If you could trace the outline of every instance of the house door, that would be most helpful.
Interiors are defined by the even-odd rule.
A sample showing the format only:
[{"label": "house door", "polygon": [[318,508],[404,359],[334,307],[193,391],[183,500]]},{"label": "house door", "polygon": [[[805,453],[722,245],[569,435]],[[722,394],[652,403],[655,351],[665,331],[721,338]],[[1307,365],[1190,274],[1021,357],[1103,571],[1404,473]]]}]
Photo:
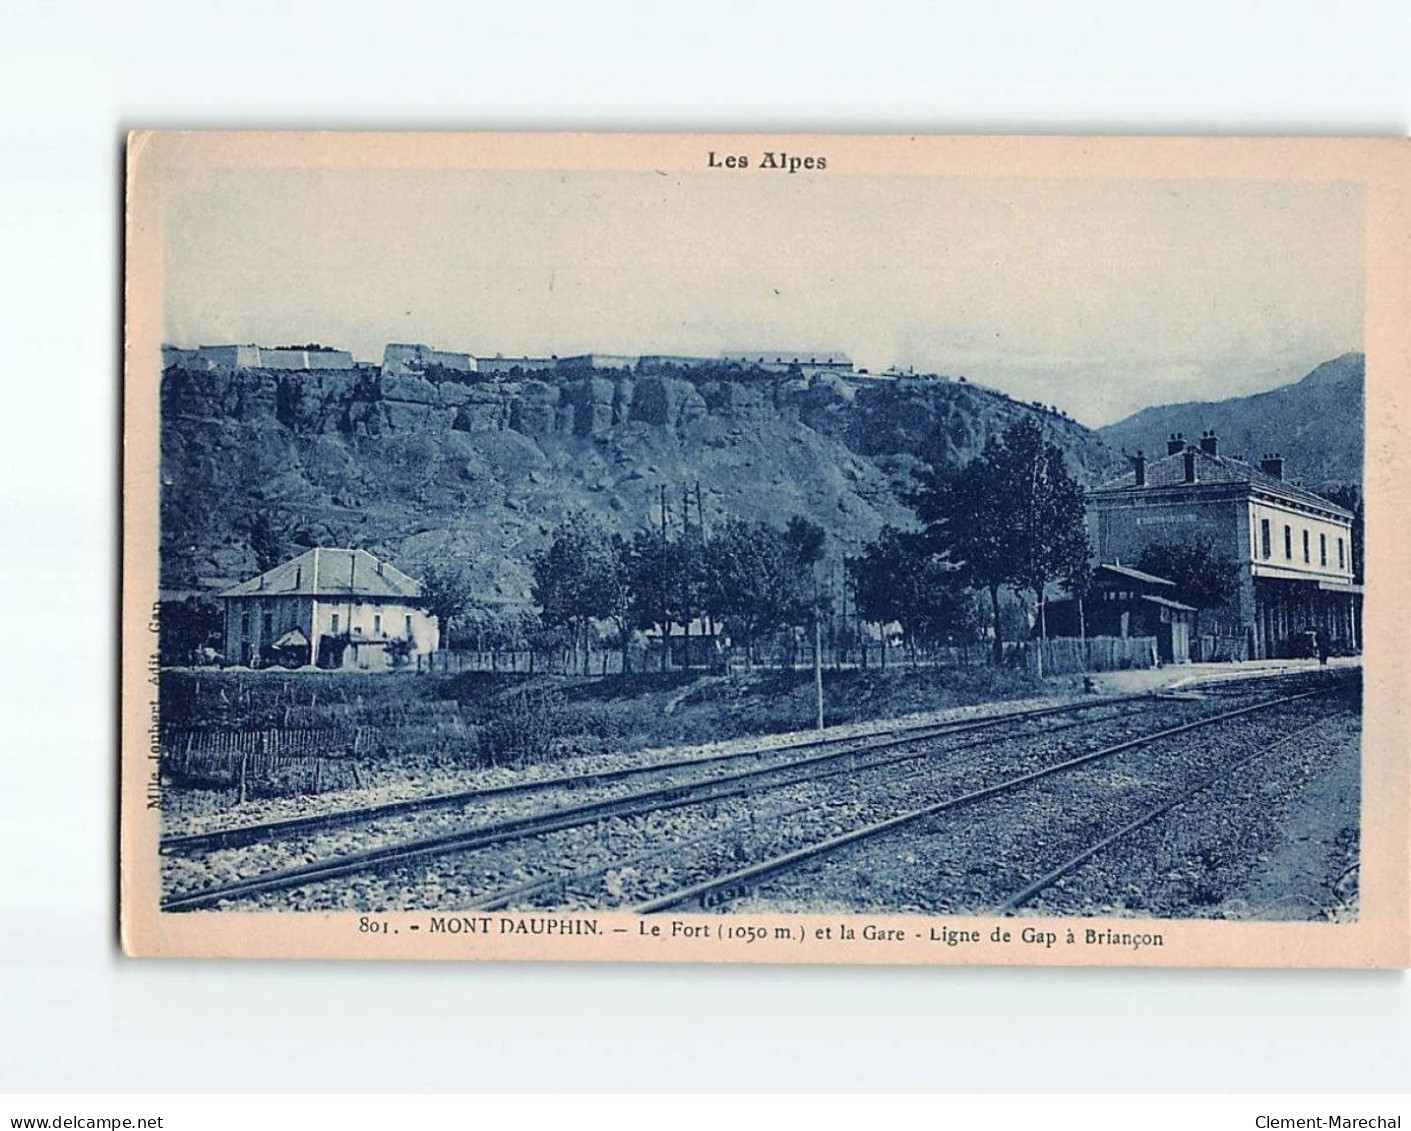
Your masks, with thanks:
[{"label": "house door", "polygon": [[1183,621],[1174,620],[1170,625],[1172,654],[1171,663],[1185,663],[1190,661],[1190,626]]},{"label": "house door", "polygon": [[321,668],[339,668],[343,661],[346,641],[336,637],[328,636],[318,637],[316,665]]},{"label": "house door", "polygon": [[1175,662],[1174,637],[1174,625],[1169,622],[1159,622],[1155,626],[1158,656],[1161,663],[1168,664]]}]

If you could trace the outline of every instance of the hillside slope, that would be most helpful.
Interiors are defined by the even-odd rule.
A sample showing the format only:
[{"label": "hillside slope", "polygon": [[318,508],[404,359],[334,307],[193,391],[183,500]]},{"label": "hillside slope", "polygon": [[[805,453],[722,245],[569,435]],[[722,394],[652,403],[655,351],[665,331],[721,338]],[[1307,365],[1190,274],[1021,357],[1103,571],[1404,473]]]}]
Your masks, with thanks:
[{"label": "hillside slope", "polygon": [[1213,428],[1220,438],[1221,452],[1257,461],[1262,453],[1277,450],[1285,456],[1285,474],[1315,489],[1340,484],[1360,484],[1363,478],[1365,361],[1362,353],[1348,353],[1319,366],[1298,382],[1259,394],[1216,402],[1194,402],[1149,408],[1098,431],[1116,452],[1143,449],[1148,456],[1165,453],[1165,441],[1171,432],[1182,432],[1193,441],[1206,429]]},{"label": "hillside slope", "polygon": [[1112,454],[1095,434],[1071,420],[965,383],[933,378],[864,385],[830,377],[808,379],[734,369],[656,375],[600,372],[548,381],[528,377],[486,381],[434,370],[429,376],[386,376],[367,368],[299,373],[260,370],[232,373],[190,372],[175,366],[162,377],[162,584],[169,591],[205,589],[257,572],[250,530],[258,513],[270,517],[291,554],[308,545],[360,545],[414,572],[431,559],[452,554],[466,561],[484,595],[513,601],[528,595],[528,557],[569,511],[588,511],[624,533],[659,521],[658,495],[665,484],[672,523],[680,523],[683,487],[701,483],[707,527],[729,514],[781,523],[803,514],[829,530],[833,555],[854,552],[886,522],[905,522],[910,514],[901,500],[912,470],[923,459],[964,460],[1021,415],[1038,412],[1085,482],[1112,468]]}]

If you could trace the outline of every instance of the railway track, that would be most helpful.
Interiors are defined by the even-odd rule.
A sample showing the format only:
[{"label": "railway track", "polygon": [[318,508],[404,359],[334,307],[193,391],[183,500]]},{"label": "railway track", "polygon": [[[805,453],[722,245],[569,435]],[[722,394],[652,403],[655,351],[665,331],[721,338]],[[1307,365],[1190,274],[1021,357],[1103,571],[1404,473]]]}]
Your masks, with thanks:
[{"label": "railway track", "polygon": [[1150,825],[1168,816],[1187,803],[1222,784],[1238,771],[1269,756],[1324,725],[1326,720],[1320,719],[1299,728],[1279,739],[1241,758],[1235,759],[1190,787],[1146,811],[1078,853],[1073,855],[1009,897],[995,908],[997,915],[1014,913],[1060,881],[1109,849]]},{"label": "railway track", "polygon": [[[761,883],[847,847],[875,839],[928,818],[1010,794],[1029,785],[1094,764],[1141,747],[1324,694],[1337,688],[1315,688],[1242,706],[1110,745],[955,796],[919,807],[859,827],[839,835],[783,852],[752,864],[639,903],[632,910],[643,914],[682,909],[710,910],[753,893]],[[1076,859],[1069,862],[1075,868],[1084,861]],[[1118,830],[1124,834],[1140,826],[1134,823],[1131,829]],[[1147,815],[1148,822],[1158,815]]]},{"label": "railway track", "polygon": [[916,741],[982,731],[1048,717],[1127,704],[1150,704],[1158,698],[1149,692],[1000,714],[955,722],[907,724],[869,734],[797,739],[789,742],[594,772],[557,775],[523,782],[446,793],[269,822],[228,827],[200,833],[167,836],[160,839],[159,852],[169,855],[232,848],[388,819],[543,793],[558,789],[580,791],[597,786],[803,752],[836,750],[839,758],[863,749],[879,749]]},{"label": "railway track", "polygon": [[[962,722],[907,727],[878,736],[806,740],[764,750],[682,760],[633,770],[681,769],[783,751],[806,753],[774,764],[635,791],[625,795],[569,806],[315,861],[201,889],[171,895],[161,904],[164,911],[186,911],[370,872],[380,872],[453,853],[488,848],[605,821],[746,796],[756,791],[814,782],[848,773],[869,771],[934,757],[936,750],[906,748],[956,737],[977,736],[962,744],[944,747],[943,754],[1014,738],[1014,728],[1060,716],[1118,709],[1122,718],[1160,703],[1150,694],[1028,710]],[[418,811],[403,803],[324,816],[339,821]],[[514,786],[458,794],[460,803],[504,795]],[[1046,735],[1116,718],[1110,714],[1104,719],[1083,719],[1046,727]],[[301,821],[269,825],[287,834],[293,824],[303,830],[332,827]],[[546,781],[580,783],[576,777],[526,783],[532,790],[546,788]],[[225,847],[229,842],[202,837],[194,841],[203,847]]]}]

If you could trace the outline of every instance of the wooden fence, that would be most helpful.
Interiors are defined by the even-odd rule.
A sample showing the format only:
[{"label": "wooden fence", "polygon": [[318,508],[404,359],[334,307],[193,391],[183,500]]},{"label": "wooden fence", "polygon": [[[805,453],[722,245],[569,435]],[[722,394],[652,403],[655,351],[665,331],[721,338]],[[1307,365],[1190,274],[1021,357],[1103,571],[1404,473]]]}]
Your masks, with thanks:
[{"label": "wooden fence", "polygon": [[254,794],[314,793],[363,785],[358,754],[364,728],[234,730],[169,728],[162,731],[161,766],[163,774],[185,786],[238,789],[241,799]]},{"label": "wooden fence", "polygon": [[[1042,646],[1045,675],[1154,667],[1157,662],[1155,637],[1091,637],[1086,639],[1055,637],[1045,641],[1009,641],[1004,643],[1004,663],[1037,670],[1038,649]],[[467,672],[602,676],[623,673],[622,651],[589,651],[586,656],[563,651],[548,653],[524,650],[489,652],[446,650],[418,657],[417,671],[437,674]],[[845,647],[822,646],[821,663],[826,670],[961,667],[987,666],[993,661],[992,643],[981,641],[916,650],[874,641]],[[806,670],[814,665],[812,642],[803,638],[793,647],[776,643],[756,647],[752,664],[741,646],[728,651],[714,651],[698,638],[693,641],[691,670],[745,669]],[[630,670],[637,672],[660,672],[663,663],[660,643],[647,647],[634,646],[629,653]],[[685,669],[684,638],[674,638],[668,670]]]},{"label": "wooden fence", "polygon": [[[585,656],[581,650],[576,654],[569,651],[538,652],[529,650],[476,651],[448,649],[416,656],[416,671],[425,674],[447,674],[467,672],[569,675],[617,675],[623,672],[623,658],[620,650],[590,650]],[[631,661],[632,670],[643,671],[644,649],[633,648]]]},{"label": "wooden fence", "polygon": [[1226,635],[1218,636],[1205,634],[1191,638],[1191,660],[1199,662],[1222,662],[1245,661],[1252,658],[1248,639],[1243,636]]},{"label": "wooden fence", "polygon": [[1030,668],[1037,670],[1039,653],[1042,649],[1042,670],[1044,675],[1054,675],[1150,668],[1158,666],[1157,642],[1155,637],[1091,637],[1084,639],[1073,637],[1054,637],[1044,641],[1032,640],[1023,645]]}]

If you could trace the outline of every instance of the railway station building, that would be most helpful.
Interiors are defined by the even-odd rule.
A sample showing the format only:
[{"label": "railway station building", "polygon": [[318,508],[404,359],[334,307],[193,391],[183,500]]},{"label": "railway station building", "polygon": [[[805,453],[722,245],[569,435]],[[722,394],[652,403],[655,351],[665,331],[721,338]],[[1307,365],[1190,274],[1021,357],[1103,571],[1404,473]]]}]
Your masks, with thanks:
[{"label": "railway station building", "polygon": [[321,668],[384,671],[415,664],[417,656],[439,648],[438,619],[423,608],[421,583],[365,550],[341,548],[315,548],[218,594],[223,610],[223,654],[226,664],[302,666],[312,663]]},{"label": "railway station building", "polygon": [[1265,658],[1307,654],[1312,633],[1322,629],[1336,649],[1355,652],[1360,646],[1360,608],[1362,589],[1353,579],[1352,513],[1307,489],[1285,479],[1283,457],[1267,454],[1258,465],[1220,453],[1217,435],[1207,431],[1196,445],[1177,433],[1169,436],[1164,456],[1149,459],[1140,451],[1131,460],[1131,470],[1088,491],[1086,503],[1090,537],[1098,563],[1136,564],[1144,548],[1155,543],[1210,542],[1216,553],[1239,564],[1238,590],[1225,608],[1201,614],[1202,629],[1215,632],[1200,658]]}]

